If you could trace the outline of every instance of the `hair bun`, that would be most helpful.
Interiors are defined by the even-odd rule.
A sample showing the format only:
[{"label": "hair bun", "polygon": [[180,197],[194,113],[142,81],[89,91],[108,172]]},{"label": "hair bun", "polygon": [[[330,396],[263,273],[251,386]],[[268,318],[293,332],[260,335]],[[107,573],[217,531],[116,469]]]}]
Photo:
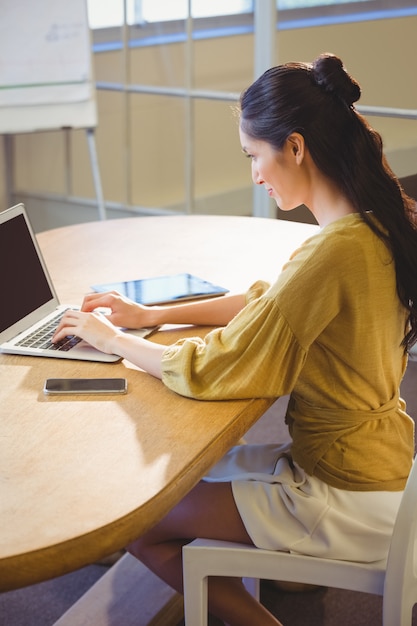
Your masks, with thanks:
[{"label": "hair bun", "polygon": [[352,106],[354,102],[358,101],[361,94],[361,90],[359,85],[348,73],[345,69],[341,60],[333,54],[326,53],[319,56],[313,64],[312,67],[313,76],[317,84],[327,92],[333,94],[339,98],[349,106]]}]

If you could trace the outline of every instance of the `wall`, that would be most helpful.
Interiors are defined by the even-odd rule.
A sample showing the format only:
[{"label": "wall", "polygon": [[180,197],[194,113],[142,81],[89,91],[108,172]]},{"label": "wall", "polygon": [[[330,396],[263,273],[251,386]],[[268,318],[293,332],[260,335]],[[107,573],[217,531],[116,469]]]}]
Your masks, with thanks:
[{"label": "wall", "polygon": [[[127,214],[126,207],[145,213],[155,210],[184,211],[185,191],[184,154],[187,104],[179,98],[153,95],[120,93],[99,90],[97,94],[99,121],[96,137],[104,194],[111,217]],[[417,29],[417,16],[283,31],[277,34],[277,63],[292,60],[312,60],[323,51],[330,51],[340,56],[362,87],[361,104],[416,109],[417,83],[415,79],[415,33]],[[97,213],[94,207],[94,189],[84,131],[54,132],[15,136],[13,143],[14,201],[25,200],[37,230],[74,221],[96,219]],[[194,212],[250,214],[252,197],[249,163],[240,153],[236,119],[230,102],[198,100],[193,103],[194,149]],[[253,36],[237,35],[232,37],[195,41],[193,45],[194,88],[239,92],[253,80]],[[181,42],[168,45],[135,48],[130,51],[127,83],[184,86],[185,46]],[[399,176],[417,173],[417,121],[372,117],[373,126],[382,133],[389,162]],[[94,64],[97,81],[125,81],[123,51],[95,53]],[[0,193],[5,194],[4,176],[0,176]],[[4,156],[0,155],[0,171],[4,171]],[[69,203],[64,199],[69,195],[74,200]]]}]

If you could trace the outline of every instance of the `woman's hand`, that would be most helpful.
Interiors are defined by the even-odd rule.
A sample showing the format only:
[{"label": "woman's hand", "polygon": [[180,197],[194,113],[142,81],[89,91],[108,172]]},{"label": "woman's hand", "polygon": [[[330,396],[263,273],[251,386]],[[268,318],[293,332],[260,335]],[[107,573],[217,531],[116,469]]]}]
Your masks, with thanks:
[{"label": "woman's hand", "polygon": [[77,335],[99,350],[106,353],[119,355],[158,378],[161,378],[161,359],[166,346],[152,343],[140,337],[136,337],[124,332],[112,324],[108,317],[96,311],[90,312],[72,310],[65,312],[52,340],[56,342],[70,335]]},{"label": "woman's hand", "polygon": [[81,312],[92,312],[99,308],[104,308],[110,311],[105,315],[109,321],[116,326],[131,329],[144,328],[157,325],[152,318],[154,311],[150,308],[136,303],[115,291],[103,293],[92,293],[85,296],[81,308]]},{"label": "woman's hand", "polygon": [[112,324],[106,316],[96,312],[89,313],[73,310],[69,310],[63,316],[58,326],[53,338],[53,342],[58,342],[68,336],[74,335],[80,337],[99,350],[108,354],[114,354],[114,349],[112,344],[117,334],[124,334],[119,329]]}]

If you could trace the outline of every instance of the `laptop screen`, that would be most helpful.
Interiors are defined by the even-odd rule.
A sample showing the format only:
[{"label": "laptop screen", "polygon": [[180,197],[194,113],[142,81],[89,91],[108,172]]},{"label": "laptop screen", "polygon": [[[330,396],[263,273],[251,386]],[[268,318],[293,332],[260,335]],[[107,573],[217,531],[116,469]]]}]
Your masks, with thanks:
[{"label": "laptop screen", "polygon": [[1,270],[0,289],[2,304],[0,308],[0,333],[43,305],[53,299],[53,295],[23,214],[19,214],[0,224],[0,266]]}]

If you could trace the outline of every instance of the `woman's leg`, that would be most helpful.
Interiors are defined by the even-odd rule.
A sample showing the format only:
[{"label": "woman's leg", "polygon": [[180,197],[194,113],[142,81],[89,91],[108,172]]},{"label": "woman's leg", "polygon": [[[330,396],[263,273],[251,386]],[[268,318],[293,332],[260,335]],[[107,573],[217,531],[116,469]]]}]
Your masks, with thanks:
[{"label": "woman's leg", "polygon": [[[210,483],[202,481],[160,522],[148,532],[127,547],[128,551],[145,564],[152,571],[178,592],[183,593],[182,568],[182,546],[198,537],[234,541],[249,544],[253,543],[246,531],[235,504],[230,483]],[[210,577],[209,582],[209,611],[231,626],[276,626],[281,624],[246,591],[240,579],[223,577],[219,578]]]}]

